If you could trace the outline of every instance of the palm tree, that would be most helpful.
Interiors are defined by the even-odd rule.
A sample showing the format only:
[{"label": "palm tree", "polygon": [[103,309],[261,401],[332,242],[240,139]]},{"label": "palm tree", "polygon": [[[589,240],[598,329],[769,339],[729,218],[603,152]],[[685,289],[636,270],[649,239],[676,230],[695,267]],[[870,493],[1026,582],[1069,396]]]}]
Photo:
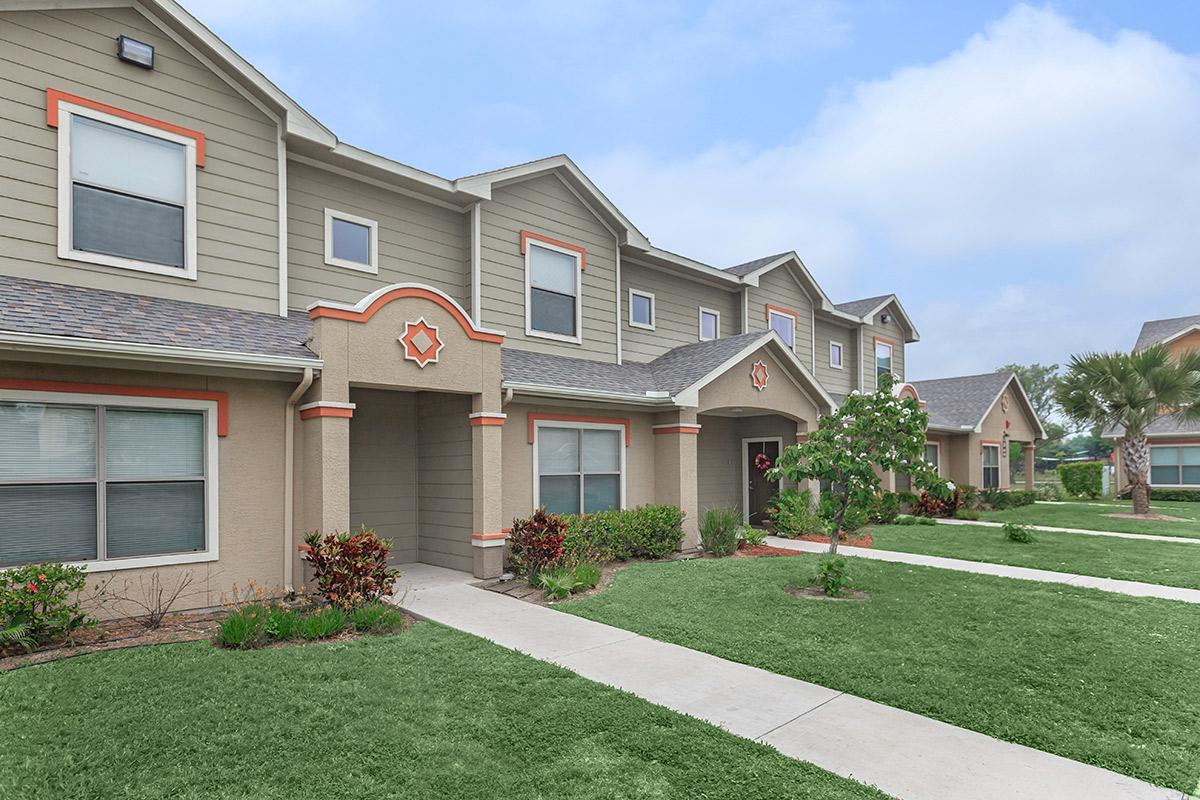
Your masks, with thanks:
[{"label": "palm tree", "polygon": [[1149,474],[1150,451],[1147,435],[1148,426],[1161,416],[1174,415],[1182,421],[1200,420],[1200,351],[1189,351],[1175,359],[1164,345],[1157,345],[1132,353],[1090,353],[1073,357],[1067,374],[1061,380],[1055,396],[1067,417],[1082,425],[1098,426],[1107,429],[1122,427],[1121,454],[1131,489],[1134,514],[1149,514]]}]

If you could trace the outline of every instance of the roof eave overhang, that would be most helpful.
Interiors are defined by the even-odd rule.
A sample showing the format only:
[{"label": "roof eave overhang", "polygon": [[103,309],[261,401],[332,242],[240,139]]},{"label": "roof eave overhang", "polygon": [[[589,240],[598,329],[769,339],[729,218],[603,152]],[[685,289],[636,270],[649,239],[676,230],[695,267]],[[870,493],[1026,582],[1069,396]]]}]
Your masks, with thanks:
[{"label": "roof eave overhang", "polygon": [[513,391],[514,395],[551,399],[602,401],[616,404],[667,407],[675,405],[674,399],[666,393],[651,393],[639,394],[598,391],[511,381],[502,381],[502,389]]},{"label": "roof eave overhang", "polygon": [[888,306],[894,304],[901,321],[908,333],[905,340],[906,343],[920,342],[920,336],[899,299],[895,294],[891,294],[887,298],[868,313],[863,315],[862,321],[868,324],[874,324],[875,317]]}]

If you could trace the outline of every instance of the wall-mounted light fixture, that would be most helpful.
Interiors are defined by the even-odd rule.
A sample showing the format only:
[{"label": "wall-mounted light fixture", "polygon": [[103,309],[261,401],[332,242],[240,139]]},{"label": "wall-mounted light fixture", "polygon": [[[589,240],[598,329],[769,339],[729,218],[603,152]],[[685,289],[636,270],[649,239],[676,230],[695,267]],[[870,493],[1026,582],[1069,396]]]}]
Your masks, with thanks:
[{"label": "wall-mounted light fixture", "polygon": [[117,39],[118,45],[117,55],[121,60],[146,69],[153,69],[154,63],[154,46],[124,35],[120,35]]},{"label": "wall-mounted light fixture", "polygon": [[880,316],[880,320],[882,324],[887,324],[891,322],[891,314],[885,313]]}]

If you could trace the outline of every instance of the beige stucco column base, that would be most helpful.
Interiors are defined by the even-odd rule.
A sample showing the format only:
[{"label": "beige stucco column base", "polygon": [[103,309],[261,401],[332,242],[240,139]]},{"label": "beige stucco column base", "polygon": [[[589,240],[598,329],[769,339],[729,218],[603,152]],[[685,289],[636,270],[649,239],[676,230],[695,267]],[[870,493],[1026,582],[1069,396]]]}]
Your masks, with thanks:
[{"label": "beige stucco column base", "polygon": [[1025,478],[1025,491],[1034,491],[1035,486],[1034,479],[1034,469],[1036,457],[1036,445],[1032,444],[1026,444],[1024,450]]},{"label": "beige stucco column base", "polygon": [[[297,547],[308,532],[318,531],[323,534],[338,531],[348,531],[350,518],[349,464],[350,450],[350,426],[353,409],[351,404],[338,401],[319,401],[300,405],[298,431],[300,443],[297,449],[296,504],[294,542]],[[300,581],[307,580],[305,566],[297,553],[293,553],[293,574]]]},{"label": "beige stucco column base", "polygon": [[502,429],[507,416],[499,410],[498,399],[486,394],[474,396],[470,421],[472,428],[473,516],[472,551],[474,576],[481,578],[498,577],[503,571],[505,535],[502,531],[502,463],[501,459]]},{"label": "beige stucco column base", "polygon": [[679,506],[684,512],[682,549],[691,549],[699,545],[699,514],[697,488],[697,443],[700,427],[696,422],[695,410],[682,410],[657,415],[653,429],[655,448],[655,503]]}]

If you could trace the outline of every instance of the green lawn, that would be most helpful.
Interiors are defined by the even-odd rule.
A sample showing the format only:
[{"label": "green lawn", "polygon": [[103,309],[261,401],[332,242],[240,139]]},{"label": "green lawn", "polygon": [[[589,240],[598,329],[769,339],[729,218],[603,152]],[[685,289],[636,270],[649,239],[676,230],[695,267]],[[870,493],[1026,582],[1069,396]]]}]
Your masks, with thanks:
[{"label": "green lawn", "polygon": [[1200,772],[1200,690],[1197,654],[1200,641],[1200,609],[1187,604],[929,568],[848,558],[856,586],[870,593],[869,602],[826,602],[794,598],[784,591],[790,581],[805,582],[815,569],[816,556],[747,559],[697,560],[664,564],[637,564],[622,572],[602,594],[554,608],[657,638],[833,688],[1184,791],[1195,789]]},{"label": "green lawn", "polygon": [[0,798],[257,798],[607,798],[817,798],[885,800],[884,795],[708,725],[479,639],[424,622],[397,636],[245,652],[222,651],[206,643],[139,648],[87,656],[0,674]]},{"label": "green lawn", "polygon": [[999,529],[982,526],[939,526],[880,526],[871,528],[875,549],[941,556],[1117,579],[1148,582],[1162,585],[1200,589],[1200,544],[1136,540],[1071,533],[1035,532],[1035,543],[1023,544],[1008,541]]},{"label": "green lawn", "polygon": [[1128,502],[1115,503],[1095,502],[1072,502],[1060,504],[1040,503],[1012,509],[984,512],[981,518],[986,521],[1011,522],[1083,529],[1200,538],[1200,503],[1153,501],[1152,512],[1182,518],[1185,522],[1145,521],[1113,518],[1107,515],[1116,512],[1130,513],[1133,509]]}]

